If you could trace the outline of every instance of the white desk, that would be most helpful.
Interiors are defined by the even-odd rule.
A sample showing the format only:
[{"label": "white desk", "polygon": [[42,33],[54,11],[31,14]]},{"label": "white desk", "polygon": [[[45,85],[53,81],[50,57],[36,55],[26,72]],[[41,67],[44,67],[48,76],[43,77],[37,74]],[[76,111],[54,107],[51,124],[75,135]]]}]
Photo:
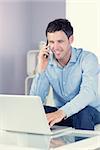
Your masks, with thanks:
[{"label": "white desk", "polygon": [[[100,130],[99,132],[93,131],[86,131],[76,130],[72,130],[70,131],[66,131],[68,132],[59,135],[53,136],[35,135],[35,134],[17,133],[14,132],[0,131],[0,150],[41,150],[39,149],[46,150],[67,150],[65,149],[72,150],[92,150],[98,148],[100,148]],[[76,142],[75,143],[75,139],[76,139],[79,137],[77,136],[85,137],[90,137]],[[78,137],[75,137],[76,136]]]}]

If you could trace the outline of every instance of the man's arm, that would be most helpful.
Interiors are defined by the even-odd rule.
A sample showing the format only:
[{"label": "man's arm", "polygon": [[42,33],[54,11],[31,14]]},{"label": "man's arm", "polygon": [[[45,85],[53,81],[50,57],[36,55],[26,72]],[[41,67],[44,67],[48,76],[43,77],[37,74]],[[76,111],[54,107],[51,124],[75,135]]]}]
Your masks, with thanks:
[{"label": "man's arm", "polygon": [[[33,77],[32,87],[31,85],[30,95],[37,95],[41,97],[41,98],[43,102],[48,94],[49,90],[50,85],[49,87],[49,82],[46,76],[45,72],[48,65],[49,58],[48,46],[43,46],[43,47],[40,51],[38,57],[37,71],[35,72],[37,72],[34,78]],[[48,57],[45,57],[45,55],[48,56]]]},{"label": "man's arm", "polygon": [[77,113],[84,108],[89,105],[94,101],[96,100],[98,92],[98,73],[97,75],[98,69],[98,62],[97,57],[93,54],[91,53],[84,57],[84,58],[81,65],[82,69],[82,82],[80,86],[80,90],[78,94],[78,95],[75,96],[71,101],[67,103],[62,107],[61,106],[60,110],[63,110],[65,114],[66,114],[68,118],[69,117],[74,114]]}]

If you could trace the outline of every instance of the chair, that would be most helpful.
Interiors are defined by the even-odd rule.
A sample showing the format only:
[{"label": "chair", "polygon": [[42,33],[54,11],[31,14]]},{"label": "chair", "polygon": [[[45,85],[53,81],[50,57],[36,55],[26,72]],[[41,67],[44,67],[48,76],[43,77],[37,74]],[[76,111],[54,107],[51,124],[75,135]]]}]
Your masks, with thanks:
[{"label": "chair", "polygon": [[35,74],[36,70],[37,60],[39,58],[37,58],[39,51],[40,50],[29,50],[27,53],[27,76],[25,80],[25,95],[28,95],[30,90],[30,85],[31,87],[32,80]]}]

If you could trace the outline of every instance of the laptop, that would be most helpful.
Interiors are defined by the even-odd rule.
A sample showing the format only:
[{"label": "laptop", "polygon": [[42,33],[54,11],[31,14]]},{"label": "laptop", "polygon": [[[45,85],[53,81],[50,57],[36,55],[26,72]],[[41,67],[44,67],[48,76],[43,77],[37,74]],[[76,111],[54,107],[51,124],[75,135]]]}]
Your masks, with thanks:
[{"label": "laptop", "polygon": [[64,132],[70,129],[70,127],[63,126],[53,126],[52,130],[50,129],[46,116],[42,102],[40,97],[39,96],[19,95],[2,95],[1,93],[0,98],[0,129],[10,131],[22,132],[29,133],[41,134],[48,135],[56,134]]}]

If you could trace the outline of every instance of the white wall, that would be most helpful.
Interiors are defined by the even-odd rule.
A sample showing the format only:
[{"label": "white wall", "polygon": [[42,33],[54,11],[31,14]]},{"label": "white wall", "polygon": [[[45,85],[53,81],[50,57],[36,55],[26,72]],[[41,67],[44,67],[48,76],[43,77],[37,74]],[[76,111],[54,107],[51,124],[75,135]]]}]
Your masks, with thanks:
[{"label": "white wall", "polygon": [[66,0],[66,18],[68,18],[71,22],[74,28],[74,34],[75,40],[73,44],[73,46],[77,47],[81,47],[87,50],[94,52],[98,57],[100,63],[100,1],[98,0]]}]

